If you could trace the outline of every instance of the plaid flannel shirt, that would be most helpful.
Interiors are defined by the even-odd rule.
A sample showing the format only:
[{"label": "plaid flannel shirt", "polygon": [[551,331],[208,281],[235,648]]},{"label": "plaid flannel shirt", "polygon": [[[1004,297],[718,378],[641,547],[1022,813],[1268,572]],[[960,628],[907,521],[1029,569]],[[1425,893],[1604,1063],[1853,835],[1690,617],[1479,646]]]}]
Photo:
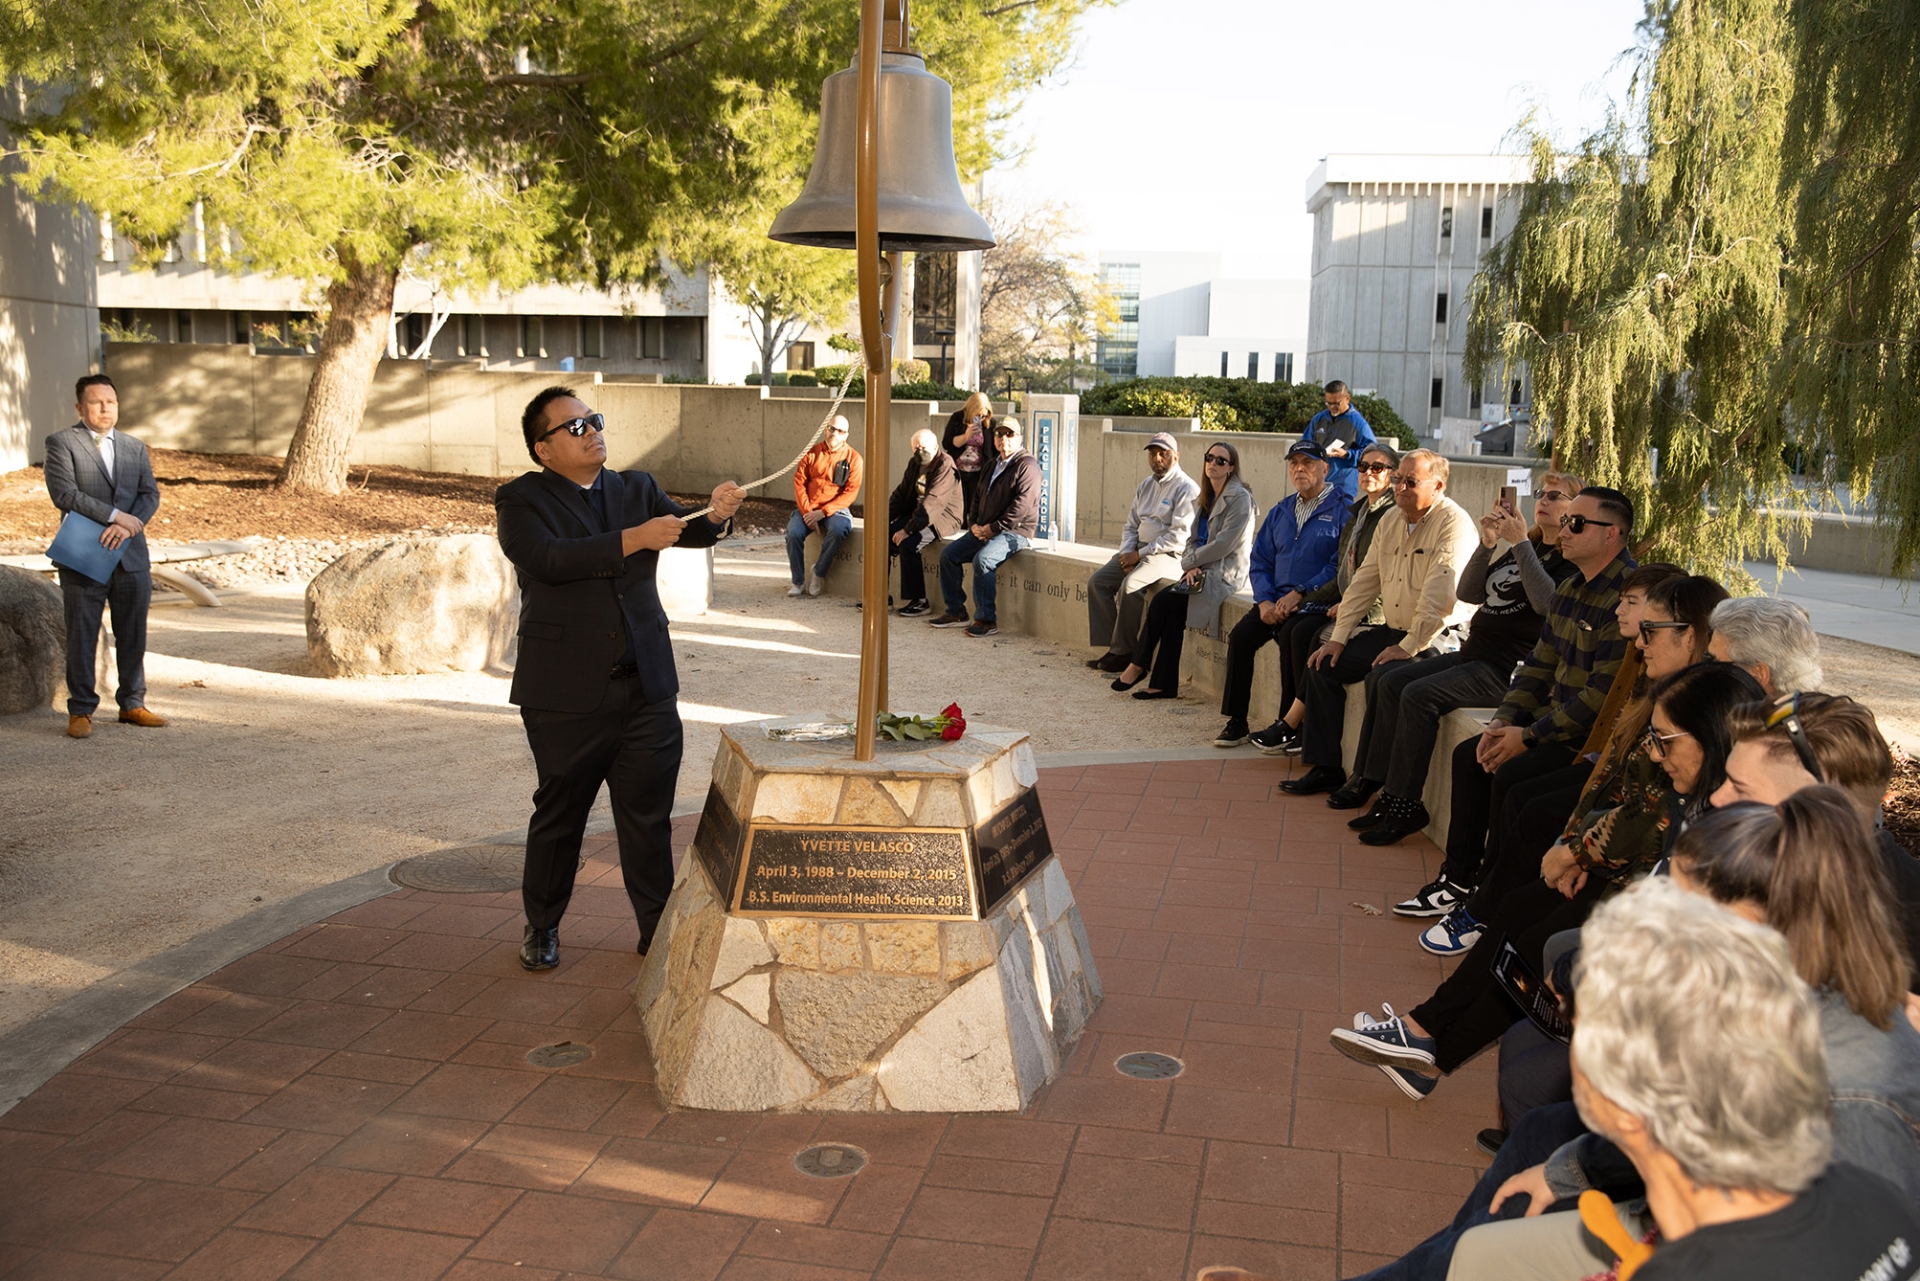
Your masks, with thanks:
[{"label": "plaid flannel shirt", "polygon": [[1540,639],[1515,674],[1495,718],[1523,728],[1526,743],[1582,742],[1596,718],[1628,648],[1615,616],[1622,580],[1636,563],[1623,554],[1590,580],[1577,573],[1558,584],[1551,600]]}]

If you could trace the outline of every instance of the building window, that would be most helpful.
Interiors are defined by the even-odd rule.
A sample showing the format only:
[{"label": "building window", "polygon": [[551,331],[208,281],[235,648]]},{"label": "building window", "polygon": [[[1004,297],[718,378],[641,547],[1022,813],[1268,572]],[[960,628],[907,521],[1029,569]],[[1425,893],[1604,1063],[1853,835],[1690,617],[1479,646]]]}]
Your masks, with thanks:
[{"label": "building window", "polygon": [[1441,292],[1436,295],[1434,321],[1435,325],[1445,325],[1448,321],[1448,313],[1449,295],[1445,292]]},{"label": "building window", "polygon": [[1138,332],[1140,285],[1140,266],[1136,263],[1101,263],[1099,280],[1115,300],[1118,320],[1096,340],[1096,361],[1102,373],[1112,379],[1129,379],[1137,376]]},{"label": "building window", "polygon": [[519,356],[529,358],[544,358],[547,354],[544,341],[544,327],[542,318],[535,316],[522,317]]},{"label": "building window", "polygon": [[582,317],[580,323],[580,354],[584,357],[604,357],[603,319],[599,317]]},{"label": "building window", "polygon": [[236,311],[231,313],[232,321],[232,342],[236,344],[249,344],[252,340],[252,328],[251,313],[244,311]]},{"label": "building window", "polygon": [[1483,403],[1481,386],[1478,382],[1470,387],[1469,410],[1476,413],[1480,411]]},{"label": "building window", "polygon": [[1293,378],[1293,355],[1289,352],[1278,352],[1274,354],[1273,373],[1273,382],[1291,384]]},{"label": "building window", "polygon": [[483,315],[474,314],[461,317],[461,332],[460,355],[468,357],[483,357],[487,354],[484,333],[485,320]]},{"label": "building window", "polygon": [[1431,379],[1430,408],[1436,410],[1442,408],[1444,387],[1444,380],[1440,378]]},{"label": "building window", "polygon": [[1509,400],[1509,405],[1517,405],[1521,403],[1522,397],[1522,385],[1521,380],[1516,378],[1512,381],[1511,388],[1511,394]]},{"label": "building window", "polygon": [[1453,209],[1450,205],[1441,208],[1440,221],[1440,237],[1449,239],[1453,233]]},{"label": "building window", "polygon": [[644,359],[664,359],[664,317],[639,317],[640,335],[640,356]]},{"label": "building window", "polygon": [[175,312],[175,342],[190,344],[194,341],[193,334],[193,313],[189,310],[180,310]]},{"label": "building window", "polygon": [[788,347],[786,354],[786,368],[790,371],[804,371],[813,369],[815,357],[813,342],[795,342]]},{"label": "building window", "polygon": [[1257,381],[1259,356],[1257,352],[1248,352],[1247,359],[1246,379],[1250,381]]},{"label": "building window", "polygon": [[429,327],[429,317],[418,313],[410,313],[406,316],[404,349],[401,354],[410,358],[425,343]]},{"label": "building window", "polygon": [[1230,353],[1223,351],[1220,355],[1220,363],[1219,376],[1225,379],[1229,374],[1229,367]]},{"label": "building window", "polygon": [[1490,204],[1481,208],[1481,216],[1480,235],[1482,239],[1492,239],[1494,226],[1494,209]]}]

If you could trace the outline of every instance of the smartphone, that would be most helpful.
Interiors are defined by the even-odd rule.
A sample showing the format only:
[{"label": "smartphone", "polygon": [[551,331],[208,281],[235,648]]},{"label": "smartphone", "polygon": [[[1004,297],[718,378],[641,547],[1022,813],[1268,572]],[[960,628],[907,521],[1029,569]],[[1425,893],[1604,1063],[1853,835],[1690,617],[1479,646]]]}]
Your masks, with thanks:
[{"label": "smartphone", "polygon": [[1502,487],[1500,491],[1499,502],[1509,513],[1517,516],[1517,487],[1509,485]]}]

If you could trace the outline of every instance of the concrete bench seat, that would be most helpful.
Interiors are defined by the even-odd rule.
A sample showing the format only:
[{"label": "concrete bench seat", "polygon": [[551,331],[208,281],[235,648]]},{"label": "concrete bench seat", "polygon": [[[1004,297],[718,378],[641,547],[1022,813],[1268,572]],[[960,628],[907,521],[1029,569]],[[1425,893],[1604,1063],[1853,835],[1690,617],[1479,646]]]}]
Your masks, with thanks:
[{"label": "concrete bench seat", "polygon": [[[1002,631],[1026,635],[1074,649],[1087,649],[1086,581],[1091,573],[1114,554],[1111,548],[1083,544],[1041,542],[1006,559],[998,573],[997,623]],[[1433,819],[1424,834],[1443,847],[1450,815],[1452,754],[1458,743],[1480,735],[1494,708],[1456,710],[1443,720],[1422,799]],[[1222,636],[1218,640],[1189,630],[1182,654],[1183,693],[1217,702],[1223,691],[1227,660],[1226,634],[1255,604],[1245,592],[1224,603]],[[863,564],[861,522],[855,519],[855,531],[842,546],[824,589],[828,596],[858,598]],[[1263,649],[1255,667],[1250,719],[1257,728],[1277,713],[1280,694],[1279,667],[1275,649]],[[1366,703],[1363,683],[1349,685],[1343,743],[1343,765],[1351,770]],[[944,607],[938,583],[939,556],[945,542],[938,542],[922,550],[930,599],[936,611]],[[809,554],[817,554],[817,536],[809,536]]]}]

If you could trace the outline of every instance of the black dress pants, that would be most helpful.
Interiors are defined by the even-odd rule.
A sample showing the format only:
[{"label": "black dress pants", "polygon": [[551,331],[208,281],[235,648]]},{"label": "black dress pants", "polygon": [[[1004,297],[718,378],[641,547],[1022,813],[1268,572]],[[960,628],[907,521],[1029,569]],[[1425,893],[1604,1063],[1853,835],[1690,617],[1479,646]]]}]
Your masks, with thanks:
[{"label": "black dress pants", "polygon": [[[1220,712],[1231,720],[1245,721],[1248,715],[1255,662],[1259,650],[1270,642],[1277,642],[1294,616],[1273,624],[1263,622],[1257,606],[1244,615],[1229,633],[1227,666]],[[1281,669],[1285,671],[1285,647],[1281,645]],[[1287,704],[1283,702],[1282,714]]]},{"label": "black dress pants", "polygon": [[1300,695],[1307,659],[1321,642],[1321,633],[1332,626],[1324,611],[1297,612],[1282,622],[1276,637],[1281,656],[1281,698],[1277,716],[1282,718]]},{"label": "black dress pants", "polygon": [[1346,703],[1346,685],[1371,678],[1384,671],[1374,666],[1376,656],[1405,637],[1405,630],[1383,627],[1362,627],[1350,637],[1338,661],[1307,668],[1302,677],[1302,696],[1305,702],[1301,760],[1308,766],[1340,766]]},{"label": "black dress pants", "polygon": [[1509,791],[1522,783],[1567,767],[1575,760],[1574,750],[1562,744],[1537,744],[1501,766],[1490,776],[1477,761],[1478,737],[1462,741],[1455,749],[1452,760],[1451,814],[1444,867],[1445,875],[1457,885],[1478,885],[1487,854],[1501,844],[1502,832],[1495,820],[1502,814]]},{"label": "black dress pants", "polygon": [[1497,822],[1498,840],[1490,840],[1479,873],[1478,887],[1466,905],[1475,919],[1486,920],[1506,895],[1539,877],[1542,858],[1564,831],[1592,767],[1587,761],[1577,761],[1572,765],[1521,783],[1510,789]]},{"label": "black dress pants", "polygon": [[1131,657],[1132,663],[1150,671],[1149,687],[1157,691],[1176,690],[1179,685],[1189,593],[1169,588],[1157,592],[1150,603],[1135,651]]},{"label": "black dress pants", "polygon": [[902,519],[891,523],[889,530],[889,555],[899,561],[901,603],[927,599],[921,540],[924,532],[916,530],[901,544],[892,543],[892,535],[899,532],[906,522]]},{"label": "black dress pants", "polygon": [[574,714],[522,707],[521,715],[535,760],[538,781],[527,839],[522,895],[528,924],[544,929],[558,927],[571,896],[587,816],[604,782],[609,790],[624,881],[643,940],[652,938],[672,887],[671,812],[684,741],[675,697],[646,704],[639,679],[611,679],[601,705],[590,713]]},{"label": "black dress pants", "polygon": [[152,589],[150,573],[116,567],[104,585],[67,568],[59,569],[66,637],[66,675],[69,715],[92,716],[100,703],[95,676],[102,612],[110,611],[118,675],[116,700],[121,711],[144,707],[145,692],[144,661]]}]

